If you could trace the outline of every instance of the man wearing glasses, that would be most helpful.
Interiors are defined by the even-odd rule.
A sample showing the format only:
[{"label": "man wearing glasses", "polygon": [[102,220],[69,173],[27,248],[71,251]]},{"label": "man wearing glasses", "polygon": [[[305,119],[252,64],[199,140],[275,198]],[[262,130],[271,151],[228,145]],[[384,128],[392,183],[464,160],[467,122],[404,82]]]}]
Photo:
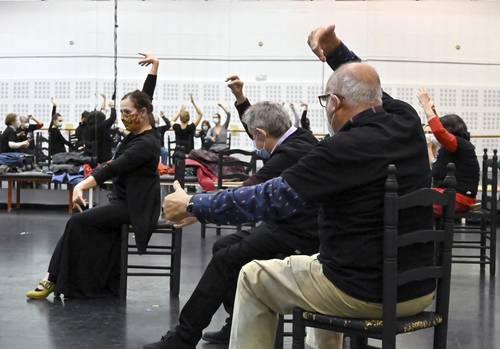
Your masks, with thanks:
[{"label": "man wearing glasses", "polygon": [[[295,165],[278,177],[254,186],[233,190],[189,196],[180,189],[165,199],[165,211],[168,219],[178,221],[190,216],[196,216],[200,221],[237,224],[276,217],[285,218],[302,210],[305,204],[313,202],[320,206],[320,254],[312,256],[292,256],[282,260],[254,261],[245,265],[240,271],[229,347],[239,349],[272,348],[277,321],[277,314],[289,314],[297,306],[309,311],[354,318],[382,318],[382,257],[384,184],[387,174],[387,166],[392,163],[397,165],[400,195],[431,185],[425,139],[417,112],[407,103],[394,99],[382,92],[379,77],[374,68],[364,63],[337,38],[334,26],[314,30],[309,37],[309,44],[316,55],[335,70],[329,80],[324,94],[318,98],[326,111],[327,122],[333,136],[321,142]],[[434,287],[433,280],[425,280],[398,287],[397,316],[410,316],[421,312],[432,302]],[[418,229],[426,229],[432,227],[432,210],[428,208],[416,208],[402,211],[399,218],[399,229],[401,233]],[[399,265],[402,270],[432,264],[433,244],[423,244],[419,246],[400,250]],[[319,332],[313,337],[320,348],[341,348],[341,336],[328,336]]]}]

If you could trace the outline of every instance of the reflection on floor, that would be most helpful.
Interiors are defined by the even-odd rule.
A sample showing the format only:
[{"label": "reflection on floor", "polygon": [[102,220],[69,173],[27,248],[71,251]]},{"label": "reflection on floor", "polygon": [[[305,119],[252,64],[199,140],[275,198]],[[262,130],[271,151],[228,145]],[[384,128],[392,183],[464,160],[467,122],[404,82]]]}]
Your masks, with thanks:
[{"label": "reflection on floor", "polygon": [[[186,229],[183,235],[181,293],[178,300],[169,300],[168,281],[157,278],[129,278],[127,305],[107,300],[54,302],[52,295],[47,301],[27,301],[24,296],[25,291],[35,286],[36,282],[45,272],[50,256],[68,217],[64,211],[39,211],[23,209],[9,214],[0,212],[0,349],[24,349],[28,348],[47,349],[76,349],[141,348],[142,344],[157,340],[167,329],[176,324],[178,312],[189,296],[211,255],[211,247],[216,239],[214,232],[209,232],[205,240],[201,240],[198,226]],[[448,349],[500,349],[500,344],[496,340],[500,335],[500,308],[495,301],[495,296],[500,296],[488,274],[481,278],[478,266],[453,265]],[[398,339],[398,347],[408,349],[431,348],[432,331],[422,331],[418,334],[402,336]],[[212,321],[211,329],[217,329],[223,324],[224,312],[220,309]],[[200,343],[198,348],[222,348]]]}]

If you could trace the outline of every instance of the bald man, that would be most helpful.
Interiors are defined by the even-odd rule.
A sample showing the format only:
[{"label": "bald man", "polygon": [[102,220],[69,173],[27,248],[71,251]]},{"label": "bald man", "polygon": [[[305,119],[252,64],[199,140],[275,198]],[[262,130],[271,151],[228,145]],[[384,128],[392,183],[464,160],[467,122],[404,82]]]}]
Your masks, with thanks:
[{"label": "bald man", "polygon": [[[396,164],[398,169],[399,193],[404,194],[431,185],[425,138],[417,112],[407,103],[394,99],[382,92],[379,76],[374,68],[363,62],[336,37],[334,26],[314,30],[309,37],[309,44],[320,59],[327,62],[335,70],[328,82],[324,95],[318,97],[326,112],[326,118],[332,137],[321,142],[295,165],[278,177],[256,186],[227,191],[189,196],[180,189],[166,198],[165,207],[168,220],[180,221],[191,215],[205,222],[239,224],[244,222],[265,220],[271,217],[285,218],[303,209],[306,203],[314,203],[320,206],[320,254],[312,256],[294,256],[281,260],[255,261],[246,264],[240,271],[233,314],[230,347],[241,349],[272,348],[277,322],[277,314],[290,314],[295,306],[311,311],[345,317],[362,318],[382,318],[382,259],[384,187],[388,164]],[[431,304],[435,286],[433,280],[425,280],[398,287],[397,316],[409,316],[419,313]],[[432,208],[417,208],[402,211],[399,218],[399,232],[404,233],[417,229],[432,228]],[[432,264],[433,244],[423,244],[419,246],[400,250],[399,270]],[[328,339],[323,332],[314,345],[321,348],[341,348],[341,335]]]}]

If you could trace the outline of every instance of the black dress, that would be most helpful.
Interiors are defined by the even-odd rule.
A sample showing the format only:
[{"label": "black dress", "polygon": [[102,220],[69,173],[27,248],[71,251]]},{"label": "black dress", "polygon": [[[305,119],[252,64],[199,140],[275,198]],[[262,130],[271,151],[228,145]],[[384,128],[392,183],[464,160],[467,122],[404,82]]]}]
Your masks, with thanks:
[{"label": "black dress", "polygon": [[130,134],[123,139],[112,161],[95,170],[92,175],[99,185],[113,177],[113,193],[109,204],[96,207],[74,215],[68,221],[63,235],[60,239],[53,254],[48,268],[49,280],[56,283],[55,292],[70,298],[96,298],[117,296],[119,288],[120,228],[122,224],[132,224],[139,252],[144,253],[159,216],[161,207],[159,178],[157,169],[160,153],[160,141],[156,130],[152,129],[139,134]]}]

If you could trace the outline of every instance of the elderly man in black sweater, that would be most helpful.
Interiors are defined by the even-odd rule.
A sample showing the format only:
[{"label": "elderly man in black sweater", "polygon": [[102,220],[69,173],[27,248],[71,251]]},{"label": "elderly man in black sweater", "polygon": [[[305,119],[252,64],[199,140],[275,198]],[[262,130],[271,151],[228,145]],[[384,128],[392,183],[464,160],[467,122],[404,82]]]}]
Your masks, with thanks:
[{"label": "elderly man in black sweater", "polygon": [[[298,213],[310,202],[319,203],[320,253],[314,256],[291,256],[283,260],[252,261],[242,268],[239,276],[229,348],[236,349],[272,348],[277,321],[277,314],[288,314],[297,306],[310,311],[355,318],[381,318],[383,213],[384,184],[389,163],[397,164],[400,195],[431,185],[425,139],[418,114],[411,106],[382,92],[379,76],[373,67],[364,63],[336,37],[334,26],[313,30],[309,40],[311,47],[321,60],[326,60],[335,72],[328,81],[324,95],[320,96],[320,104],[326,108],[327,121],[333,136],[321,142],[295,165],[278,177],[257,185],[234,190],[190,196],[180,189],[166,198],[165,207],[167,218],[176,221],[191,216],[205,222],[240,224],[244,222],[272,219],[284,219]],[[423,280],[398,287],[397,316],[409,316],[419,313],[432,303],[435,284],[432,280]],[[410,209],[400,212],[399,229],[400,234],[417,229],[426,229],[432,226],[432,208]],[[400,250],[399,259],[400,270],[432,264],[433,248],[432,243]],[[341,348],[340,337],[314,336],[320,348]]]},{"label": "elderly man in black sweater", "polygon": [[[214,254],[196,288],[181,312],[178,325],[174,331],[170,331],[159,342],[143,346],[145,349],[164,348],[195,348],[202,335],[202,330],[209,325],[212,317],[222,303],[231,315],[235,294],[237,277],[242,266],[255,259],[269,259],[297,254],[312,254],[318,252],[317,210],[314,205],[307,205],[304,210],[285,219],[268,218],[250,232],[237,233],[224,237],[213,246]],[[242,91],[243,83],[235,76],[228,79],[230,87],[237,100],[236,105],[248,134],[253,140],[259,152],[265,159],[264,166],[243,184],[250,185],[263,182],[280,175],[307,154],[317,143],[316,138],[309,132],[293,127],[288,114],[280,104],[262,102],[251,106]],[[221,344],[228,343],[231,327],[231,316],[219,332],[206,333],[202,336],[208,342]]]}]

